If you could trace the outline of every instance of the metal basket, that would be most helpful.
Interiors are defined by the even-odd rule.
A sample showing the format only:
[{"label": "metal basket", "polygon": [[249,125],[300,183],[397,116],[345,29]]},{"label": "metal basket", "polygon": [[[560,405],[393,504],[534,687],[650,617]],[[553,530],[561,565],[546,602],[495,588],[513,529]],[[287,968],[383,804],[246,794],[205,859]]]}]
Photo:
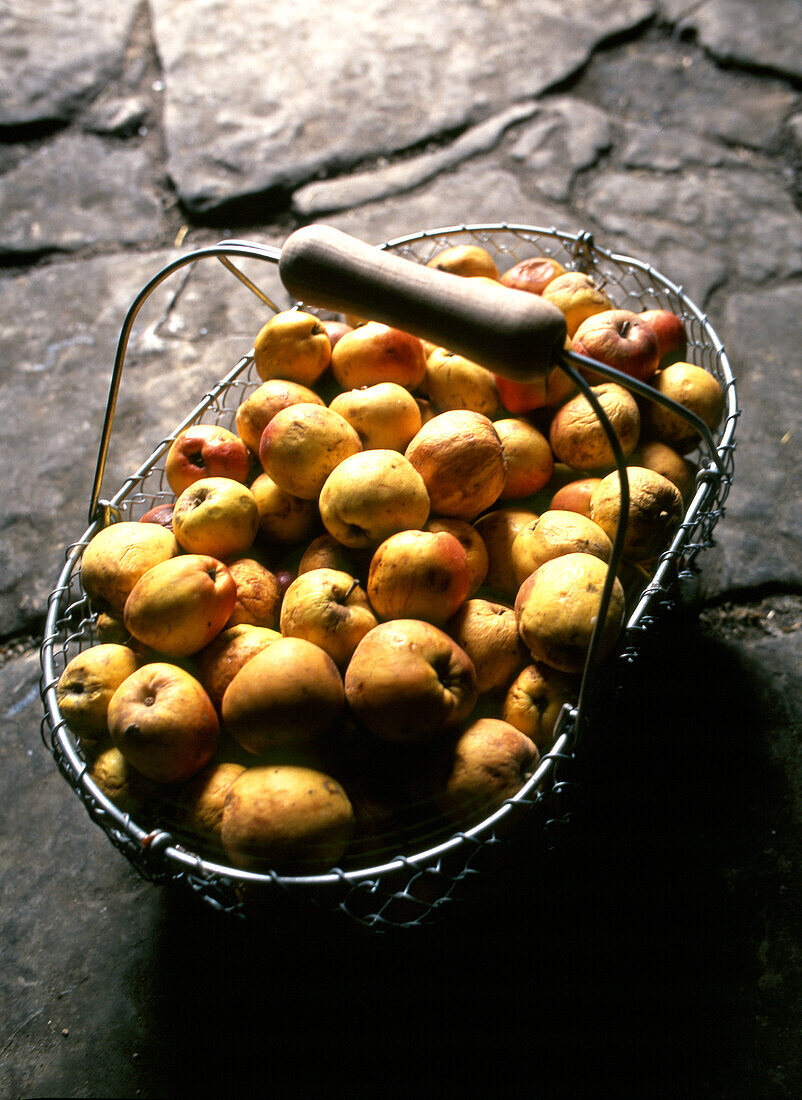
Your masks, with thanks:
[{"label": "metal basket", "polygon": [[[243,918],[281,895],[295,895],[343,912],[375,930],[426,923],[471,886],[479,871],[494,864],[513,838],[544,838],[565,816],[565,794],[578,741],[578,709],[566,707],[561,713],[553,746],[520,791],[484,820],[462,831],[443,830],[442,821],[417,821],[408,831],[374,839],[327,874],[295,876],[242,871],[208,856],[168,820],[140,824],[110,801],[91,779],[86,758],[59,711],[55,688],[61,673],[73,656],[97,642],[94,613],[81,585],[81,555],[92,536],[111,519],[136,519],[153,506],[172,497],[164,476],[164,459],[174,436],[187,425],[204,422],[231,426],[237,407],[260,382],[249,351],[108,500],[100,500],[100,490],[128,339],[140,307],[158,285],[180,268],[211,256],[220,260],[273,310],[278,310],[232,262],[245,256],[277,264],[281,250],[246,242],[231,241],[180,256],[154,276],[132,303],[121,333],[101,439],[87,529],[66,553],[66,562],[50,595],[41,658],[42,736],[62,772],[96,824],[142,875],[156,882],[181,881],[212,907]],[[411,234],[380,246],[422,264],[442,249],[458,244],[478,244],[490,252],[502,270],[532,255],[550,255],[569,269],[585,270],[606,287],[618,309],[668,308],[682,316],[688,336],[687,359],[711,371],[725,390],[725,414],[711,454],[699,454],[697,486],[681,525],[628,618],[615,656],[605,667],[606,686],[635,659],[663,609],[675,602],[685,583],[696,574],[698,554],[710,545],[732,481],[735,426],[738,414],[735,386],[725,351],[707,318],[680,288],[644,262],[600,248],[587,233],[572,234],[514,223],[447,227]]]}]

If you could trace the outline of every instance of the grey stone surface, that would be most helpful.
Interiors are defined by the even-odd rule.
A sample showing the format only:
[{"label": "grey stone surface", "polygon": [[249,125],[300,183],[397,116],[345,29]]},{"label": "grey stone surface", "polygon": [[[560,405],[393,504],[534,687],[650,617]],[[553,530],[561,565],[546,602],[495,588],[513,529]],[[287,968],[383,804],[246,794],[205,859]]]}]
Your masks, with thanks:
[{"label": "grey stone surface", "polygon": [[798,0],[769,0],[756,5],[746,0],[705,0],[686,15],[684,23],[696,31],[702,44],[717,58],[726,63],[739,63],[749,67],[766,68],[798,79],[802,73],[802,65],[798,48],[798,38],[802,7]]},{"label": "grey stone surface", "polygon": [[[574,72],[586,62],[594,46],[611,35],[636,27],[654,13],[655,5],[642,0],[571,4],[542,3],[534,7],[523,0],[495,3],[391,4],[384,0],[347,0],[337,5],[309,1],[300,7],[256,7],[243,0],[196,5],[188,0],[154,0],[154,30],[167,81],[165,125],[169,170],[184,201],[194,211],[204,211],[232,197],[294,188],[316,174],[342,172],[382,153],[399,151],[474,123],[518,100],[535,95]],[[224,19],[228,32],[223,39],[215,30]]]},{"label": "grey stone surface", "polygon": [[89,245],[118,245],[146,243],[158,236],[161,228],[162,208],[151,176],[152,166],[147,151],[134,143],[106,141],[95,135],[62,135],[22,157],[16,166],[0,178],[0,252],[15,254],[56,250],[70,251]]},{"label": "grey stone surface", "polygon": [[139,0],[117,0],[112,6],[100,0],[67,0],[55,5],[32,5],[23,0],[10,0],[0,12],[0,126],[13,127],[41,123],[49,124],[69,119],[87,99],[104,87],[121,68],[127,40]]}]

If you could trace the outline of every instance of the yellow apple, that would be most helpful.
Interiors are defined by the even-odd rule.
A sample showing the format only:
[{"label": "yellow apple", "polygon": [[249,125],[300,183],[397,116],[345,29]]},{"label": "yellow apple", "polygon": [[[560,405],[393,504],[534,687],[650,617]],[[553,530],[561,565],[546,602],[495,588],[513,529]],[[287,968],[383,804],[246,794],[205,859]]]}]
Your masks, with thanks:
[{"label": "yellow apple", "polygon": [[59,678],[57,686],[57,698],[59,709],[69,728],[83,745],[91,745],[108,735],[107,713],[110,700],[116,690],[138,667],[138,657],[128,646],[107,643],[93,646],[79,653],[70,660]]},{"label": "yellow apple", "polygon": [[125,521],[107,526],[92,537],[83,554],[81,561],[81,584],[97,610],[121,616],[129,594],[139,579],[152,567],[177,555],[180,549],[172,532],[161,525]]},{"label": "yellow apple", "polygon": [[308,387],[314,386],[331,361],[331,345],[324,324],[314,315],[296,309],[279,312],[269,319],[259,332],[254,345],[254,361],[257,372],[262,380],[277,379],[299,383]]},{"label": "yellow apple", "polygon": [[190,553],[211,556],[221,560],[240,555],[251,547],[259,527],[259,509],[253,492],[245,485],[226,477],[208,477],[196,481],[182,492],[177,499],[173,515],[173,532],[182,549]]},{"label": "yellow apple", "polygon": [[368,631],[378,624],[364,589],[354,577],[345,572],[326,568],[319,568],[302,573],[288,587],[282,603],[280,621],[281,634],[286,637],[304,638],[322,648],[340,668],[346,666],[357,645]]},{"label": "yellow apple", "polygon": [[259,454],[265,472],[287,493],[306,500],[316,500],[327,477],[344,459],[361,451],[362,447],[357,432],[341,415],[325,406],[308,403],[300,403],[281,410],[273,417],[263,432]]},{"label": "yellow apple", "polygon": [[331,401],[329,406],[345,418],[358,433],[364,450],[375,449],[390,449],[402,452],[422,425],[421,413],[416,400],[406,388],[394,382],[382,382],[374,385],[342,392]]}]

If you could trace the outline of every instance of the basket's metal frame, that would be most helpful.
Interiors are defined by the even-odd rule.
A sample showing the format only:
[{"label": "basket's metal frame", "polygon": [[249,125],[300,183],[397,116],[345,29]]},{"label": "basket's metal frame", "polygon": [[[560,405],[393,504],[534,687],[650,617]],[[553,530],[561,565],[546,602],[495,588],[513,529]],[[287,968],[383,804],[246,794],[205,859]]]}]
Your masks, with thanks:
[{"label": "basket's metal frame", "polygon": [[[118,342],[90,501],[88,529],[67,552],[65,564],[49,599],[41,658],[42,736],[62,772],[114,845],[150,880],[185,882],[212,906],[242,916],[249,892],[267,887],[321,899],[374,928],[421,924],[459,892],[456,887],[474,874],[482,860],[517,819],[537,811],[546,822],[559,819],[564,770],[575,749],[592,655],[586,666],[577,706],[564,706],[557,723],[554,744],[519,792],[483,821],[409,855],[398,854],[367,868],[298,876],[246,872],[199,856],[167,830],[146,831],[101,793],[57,706],[56,689],[60,674],[55,655],[65,660],[70,641],[80,646],[91,636],[91,608],[80,587],[80,560],[85,546],[102,527],[119,518],[126,503],[165,454],[176,434],[202,417],[252,365],[253,348],[231,369],[107,501],[100,497],[113,422],[129,339],[140,308],[157,287],[178,270],[201,259],[215,257],[275,312],[279,308],[232,263],[236,257],[278,262],[280,249],[233,239],[177,257],[158,272],[140,291],[126,314]],[[717,444],[700,420],[697,425],[709,452],[707,462],[700,465],[696,490],[671,545],[661,554],[655,572],[626,623],[618,659],[627,664],[636,659],[641,638],[680,581],[694,574],[699,551],[712,543],[712,532],[732,482],[735,425],[739,414],[734,381],[724,348],[705,316],[683,291],[647,263],[597,247],[588,233],[573,234],[512,223],[444,227],[397,238],[380,247],[420,260],[417,250],[425,242],[434,251],[465,236],[494,249],[499,233],[515,239],[519,248],[529,242],[543,252],[545,240],[557,242],[579,269],[603,271],[606,263],[644,281],[638,293],[679,304],[698,332],[698,346],[711,357],[711,368],[724,386],[726,409]],[[562,366],[574,376],[583,364],[638,389],[632,379],[568,352]]]}]

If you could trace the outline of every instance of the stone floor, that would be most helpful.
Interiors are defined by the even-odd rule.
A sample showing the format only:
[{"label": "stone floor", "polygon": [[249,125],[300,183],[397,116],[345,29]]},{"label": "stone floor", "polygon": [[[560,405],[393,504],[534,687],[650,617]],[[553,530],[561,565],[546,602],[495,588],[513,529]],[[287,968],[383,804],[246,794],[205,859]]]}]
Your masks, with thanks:
[{"label": "stone floor", "polygon": [[[0,1094],[10,1097],[164,1097],[299,1090],[337,1083],[360,1095],[432,1094],[469,1079],[477,1096],[527,1087],[547,1095],[624,1095],[784,1100],[802,1093],[802,758],[801,741],[802,512],[799,484],[802,121],[799,0],[574,0],[451,0],[438,6],[413,0],[253,5],[244,0],[68,0],[58,6],[0,12],[0,451],[6,472],[0,487],[0,711],[2,928]],[[230,235],[280,245],[295,226],[325,220],[374,243],[425,227],[505,221],[592,232],[599,244],[646,259],[699,302],[727,347],[740,399],[735,482],[693,609],[677,614],[644,659],[604,751],[587,761],[574,826],[549,858],[536,853],[427,929],[381,937],[313,910],[280,907],[259,926],[232,925],[175,888],[142,881],[89,820],[40,742],[38,639],[66,545],[83,531],[116,340],[128,303],[168,258]],[[220,267],[161,298],[134,334],[117,414],[107,482],[119,480],[245,349],[261,322],[251,296]]]}]

